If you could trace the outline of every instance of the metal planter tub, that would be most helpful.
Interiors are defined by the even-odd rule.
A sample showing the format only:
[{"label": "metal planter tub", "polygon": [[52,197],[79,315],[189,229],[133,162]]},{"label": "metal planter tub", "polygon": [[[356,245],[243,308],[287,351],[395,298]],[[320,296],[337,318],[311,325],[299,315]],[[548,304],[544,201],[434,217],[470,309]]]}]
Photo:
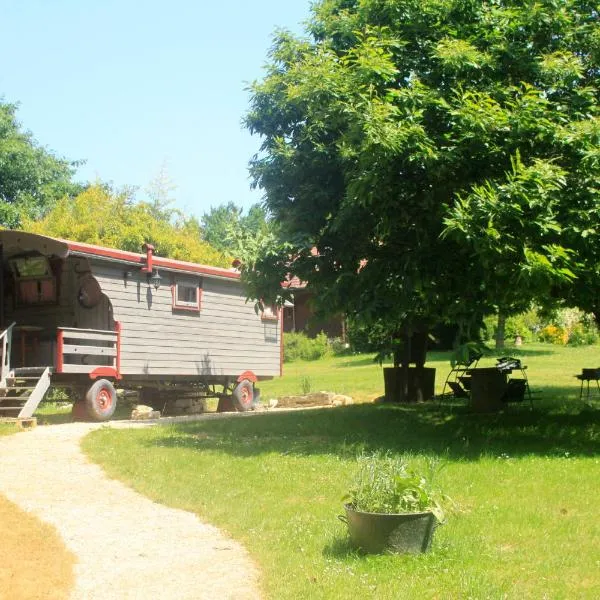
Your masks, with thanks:
[{"label": "metal planter tub", "polygon": [[425,512],[394,514],[372,513],[357,511],[350,504],[345,504],[346,518],[344,519],[347,523],[351,540],[354,545],[367,553],[380,553],[384,552],[399,553],[420,553],[425,552],[430,549],[435,529],[439,523],[433,512]]}]

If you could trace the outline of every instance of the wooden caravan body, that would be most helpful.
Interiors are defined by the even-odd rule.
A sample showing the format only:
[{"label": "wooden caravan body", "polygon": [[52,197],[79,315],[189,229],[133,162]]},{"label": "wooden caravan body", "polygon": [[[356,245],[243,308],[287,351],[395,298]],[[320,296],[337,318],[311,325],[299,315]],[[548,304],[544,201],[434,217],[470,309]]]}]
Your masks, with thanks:
[{"label": "wooden caravan body", "polygon": [[[48,368],[51,383],[83,389],[93,381],[101,379],[125,388],[159,388],[184,384],[197,387],[207,395],[220,395],[235,391],[243,380],[252,384],[251,390],[246,383],[244,401],[253,400],[253,383],[281,374],[282,338],[280,310],[256,314],[253,303],[246,301],[239,274],[236,270],[213,267],[155,256],[153,246],[144,245],[145,254],[135,253],[15,231],[0,231],[1,269],[0,316],[4,352],[14,369]],[[209,386],[222,385],[223,393],[209,392]],[[10,376],[4,359],[2,380]]]}]

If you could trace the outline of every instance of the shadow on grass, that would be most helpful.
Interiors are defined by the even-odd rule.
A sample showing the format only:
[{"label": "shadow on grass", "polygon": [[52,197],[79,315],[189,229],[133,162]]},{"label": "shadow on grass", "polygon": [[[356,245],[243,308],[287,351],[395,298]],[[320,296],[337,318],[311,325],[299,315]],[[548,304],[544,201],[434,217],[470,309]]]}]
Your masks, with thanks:
[{"label": "shadow on grass", "polygon": [[489,348],[485,351],[484,356],[491,357],[503,357],[507,356],[514,357],[541,356],[548,355],[552,355],[556,352],[551,349],[532,349],[511,347],[498,350]]},{"label": "shadow on grass", "polygon": [[332,365],[332,367],[337,369],[346,368],[350,368],[364,366],[389,366],[386,364],[380,365],[380,363],[376,360],[374,356],[369,357],[364,357],[359,359],[353,360],[349,357],[341,357],[341,359],[345,361],[337,364]]},{"label": "shadow on grass", "polygon": [[323,548],[323,556],[331,558],[340,558],[353,557],[360,558],[365,555],[362,553],[353,546],[348,535],[345,535],[335,538]]},{"label": "shadow on grass", "polygon": [[[476,460],[483,456],[562,456],[566,455],[595,456],[600,455],[600,409],[576,404],[583,409],[578,412],[535,406],[531,411],[528,405],[510,405],[505,412],[494,414],[473,414],[464,406],[455,404],[439,406],[431,404],[409,405],[359,405],[329,409],[266,414],[243,418],[208,421],[176,425],[165,435],[158,436],[147,444],[162,447],[186,447],[203,451],[225,452],[235,456],[249,457],[269,453],[300,456],[324,454],[353,457],[360,451],[388,451],[404,453],[444,454],[453,459]],[[552,388],[553,396],[559,388]]]},{"label": "shadow on grass", "polygon": [[[33,416],[37,419],[38,425],[55,425],[69,423],[74,421],[72,414],[72,405],[58,405],[51,402],[47,403],[43,402]],[[112,420],[125,420],[131,418],[132,402],[128,400],[119,400]],[[93,419],[85,419],[89,422],[93,422]]]},{"label": "shadow on grass", "polygon": [[[533,349],[509,347],[502,350],[488,349],[484,352],[484,357],[498,357],[509,356],[518,358],[521,357],[527,357],[551,355],[556,352],[551,349]],[[332,368],[339,369],[373,365],[386,367],[392,365],[389,361],[385,362],[381,365],[373,355],[354,360],[349,355],[344,362],[332,365]],[[452,352],[448,351],[432,351],[428,353],[428,362],[447,363],[449,368]],[[344,357],[339,357],[343,360]]]}]

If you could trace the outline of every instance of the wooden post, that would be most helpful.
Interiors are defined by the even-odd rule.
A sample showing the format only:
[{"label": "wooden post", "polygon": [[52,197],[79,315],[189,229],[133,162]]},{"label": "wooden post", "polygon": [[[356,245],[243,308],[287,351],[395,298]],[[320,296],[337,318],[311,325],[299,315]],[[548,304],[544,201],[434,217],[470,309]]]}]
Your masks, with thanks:
[{"label": "wooden post", "polygon": [[63,353],[64,345],[63,332],[60,328],[57,331],[56,360],[56,373],[63,373]]},{"label": "wooden post", "polygon": [[121,333],[122,327],[120,321],[115,321],[115,330],[117,334],[116,347],[116,361],[115,369],[117,373],[117,377],[120,378],[121,372]]}]

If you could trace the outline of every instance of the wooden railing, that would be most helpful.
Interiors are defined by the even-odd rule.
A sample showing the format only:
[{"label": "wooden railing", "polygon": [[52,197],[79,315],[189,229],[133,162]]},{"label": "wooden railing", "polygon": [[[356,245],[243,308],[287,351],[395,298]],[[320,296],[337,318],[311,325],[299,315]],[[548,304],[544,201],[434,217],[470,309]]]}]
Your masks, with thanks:
[{"label": "wooden railing", "polygon": [[[116,322],[115,331],[71,328],[58,328],[57,337],[55,373],[87,373],[93,378],[103,376],[108,376],[120,379],[120,323]],[[73,357],[82,357],[77,362],[73,362]],[[107,359],[102,362],[99,358]]]},{"label": "wooden railing", "polygon": [[5,387],[6,385],[6,380],[10,371],[10,358],[12,343],[12,335],[13,329],[16,324],[14,321],[11,325],[0,334],[0,338],[2,346],[2,361],[0,367],[0,386]]}]

